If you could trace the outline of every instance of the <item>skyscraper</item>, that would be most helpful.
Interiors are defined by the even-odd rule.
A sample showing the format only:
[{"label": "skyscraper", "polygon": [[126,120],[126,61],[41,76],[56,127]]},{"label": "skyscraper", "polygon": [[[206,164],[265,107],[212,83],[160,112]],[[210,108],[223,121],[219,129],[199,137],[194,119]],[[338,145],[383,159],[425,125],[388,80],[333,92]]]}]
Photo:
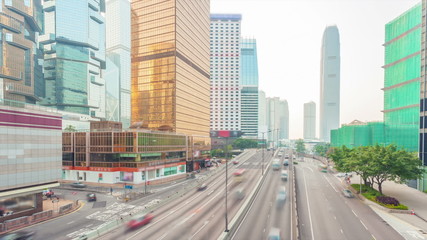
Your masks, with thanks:
[{"label": "skyscraper", "polygon": [[104,0],[48,0],[43,3],[45,22],[45,34],[39,38],[44,48],[44,75],[46,83],[46,98],[42,104],[55,107],[60,110],[84,114],[89,114],[93,117],[105,119],[105,81],[101,72],[105,67],[105,20],[103,15],[105,5]]},{"label": "skyscraper", "polygon": [[268,131],[267,114],[267,102],[266,95],[264,91],[260,90],[259,93],[258,100],[259,98],[258,105],[258,137],[260,140],[263,136],[262,132],[263,133],[264,133]]},{"label": "skyscraper", "polygon": [[41,73],[41,63],[38,59],[42,57],[38,48],[38,33],[43,29],[43,17],[41,1],[37,0],[30,1],[18,0],[16,1],[0,1],[1,21],[1,34],[0,49],[2,53],[0,56],[0,99],[31,103],[37,102],[44,95],[43,80]]},{"label": "skyscraper", "polygon": [[279,129],[279,139],[289,139],[289,108],[287,100],[280,100],[279,105],[280,122]]},{"label": "skyscraper", "polygon": [[320,139],[327,142],[330,142],[330,130],[339,128],[340,120],[340,45],[339,34],[337,26],[328,26],[324,31],[322,42],[321,55],[321,65],[320,88]]},{"label": "skyscraper", "polygon": [[247,38],[243,38],[241,42],[241,79],[240,83],[242,88],[241,93],[241,129],[243,133],[243,138],[257,138],[258,134],[258,120],[259,116],[258,111],[258,69],[257,54],[256,39]]},{"label": "skyscraper", "polygon": [[[130,123],[131,108],[130,104],[131,70],[131,63],[130,52],[131,42],[130,38],[131,34],[131,9],[129,0],[106,0],[106,12],[105,16],[106,20],[106,30],[109,34],[106,35],[106,56],[111,61],[111,65],[107,63],[107,71],[109,66],[118,70],[118,78],[106,79],[106,87],[107,113],[106,120],[121,121],[123,124],[123,128],[129,127]],[[115,87],[109,87],[110,81]],[[118,119],[113,118],[118,115]],[[116,100],[114,95],[116,95]]]},{"label": "skyscraper", "polygon": [[278,97],[270,97],[266,99],[267,105],[266,109],[267,115],[267,122],[268,140],[272,142],[276,142],[280,139],[289,139],[289,113],[288,104],[287,100],[282,100]]},{"label": "skyscraper", "polygon": [[304,131],[303,135],[304,139],[310,139],[308,140],[315,139],[316,137],[316,105],[312,100],[311,102],[305,103],[304,104],[304,127],[303,131]]},{"label": "skyscraper", "polygon": [[132,37],[131,47],[132,51],[131,60],[132,64],[131,87],[132,91],[131,98],[131,116],[132,122],[142,122],[142,125],[150,129],[168,131],[205,136],[209,136],[209,101],[209,18],[210,4],[209,0],[176,0],[156,1],[134,0],[131,4]]},{"label": "skyscraper", "polygon": [[211,109],[210,116],[211,122],[210,126],[211,130],[241,130],[240,81],[240,52],[241,18],[241,14],[211,14],[210,33],[210,48],[211,56],[210,60],[211,78]]}]

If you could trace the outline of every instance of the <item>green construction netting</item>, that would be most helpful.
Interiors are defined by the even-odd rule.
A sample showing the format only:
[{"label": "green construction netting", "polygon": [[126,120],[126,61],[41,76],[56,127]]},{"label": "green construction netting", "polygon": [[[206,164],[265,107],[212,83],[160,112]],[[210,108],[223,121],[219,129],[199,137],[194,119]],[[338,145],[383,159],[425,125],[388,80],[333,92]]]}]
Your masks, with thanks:
[{"label": "green construction netting", "polygon": [[416,104],[419,104],[420,98],[420,85],[419,81],[415,81],[395,88],[389,89],[384,91],[384,109],[386,110],[409,106]]},{"label": "green construction netting", "polygon": [[385,42],[387,42],[394,38],[398,36],[417,25],[421,24],[422,14],[422,9],[421,2],[410,9],[408,10],[397,18],[386,24],[385,28],[386,32],[385,37]]},{"label": "green construction netting", "polygon": [[421,77],[420,76],[420,72],[421,58],[420,54],[414,56],[396,64],[385,68],[384,73],[385,80],[384,81],[384,87],[388,87],[407,81]]}]

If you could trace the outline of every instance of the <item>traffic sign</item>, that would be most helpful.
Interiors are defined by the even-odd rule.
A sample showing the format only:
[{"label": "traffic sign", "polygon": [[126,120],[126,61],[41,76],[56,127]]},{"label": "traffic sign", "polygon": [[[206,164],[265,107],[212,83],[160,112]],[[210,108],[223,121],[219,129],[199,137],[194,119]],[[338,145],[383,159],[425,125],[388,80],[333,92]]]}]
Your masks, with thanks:
[{"label": "traffic sign", "polygon": [[125,189],[133,189],[133,185],[125,185]]}]

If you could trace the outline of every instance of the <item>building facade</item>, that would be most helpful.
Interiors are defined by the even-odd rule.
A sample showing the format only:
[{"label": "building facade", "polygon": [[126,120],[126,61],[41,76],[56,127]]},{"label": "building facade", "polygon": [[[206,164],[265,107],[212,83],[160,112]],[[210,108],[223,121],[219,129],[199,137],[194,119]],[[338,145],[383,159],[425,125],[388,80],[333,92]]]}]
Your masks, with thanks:
[{"label": "building facade", "polygon": [[211,97],[210,101],[211,105],[210,114],[210,128],[212,131],[227,130],[234,131],[241,130],[241,88],[240,84],[241,70],[240,44],[241,38],[241,14],[211,14],[210,21],[210,68],[211,74],[210,79]]},{"label": "building facade", "polygon": [[426,28],[427,20],[426,21],[427,13],[427,0],[422,0],[421,13],[422,22],[421,33],[421,55],[420,53],[421,61],[420,84],[420,106],[419,145],[418,147],[419,157],[422,161],[422,165],[426,171],[423,177],[418,182],[418,189],[422,191],[427,190],[427,69],[422,66],[427,66],[427,26]]},{"label": "building facade", "polygon": [[209,88],[209,18],[210,4],[209,0],[192,1],[186,0],[170,0],[159,2],[135,0],[131,2],[131,60],[132,66],[131,79],[131,123],[139,122],[149,129],[154,130],[168,131],[190,135],[209,136],[210,97]]},{"label": "building facade", "polygon": [[282,100],[278,97],[267,97],[266,100],[267,129],[266,134],[268,142],[270,142],[269,146],[276,146],[280,140],[289,139],[289,112],[287,100]]},{"label": "building facade", "polygon": [[304,116],[303,135],[304,139],[311,140],[316,139],[316,105],[312,100],[311,102],[305,103],[304,104]]},{"label": "building facade", "polygon": [[421,4],[418,4],[385,25],[385,41],[384,45],[385,49],[384,80],[384,111],[384,121],[386,129],[386,144],[395,144],[409,151],[418,151],[418,145],[419,121],[420,108],[419,103],[420,95],[421,37]]},{"label": "building facade", "polygon": [[246,38],[241,39],[241,76],[240,80],[241,88],[241,130],[244,138],[250,138],[257,139],[258,135],[258,120],[259,116],[258,111],[258,65],[257,56],[256,39]]},{"label": "building facade", "polygon": [[61,136],[62,132],[61,128],[62,122],[61,115],[55,112],[51,109],[34,105],[24,104],[21,102],[0,99],[0,208],[6,216],[0,216],[0,223],[6,220],[23,216],[29,216],[34,213],[43,211],[42,190],[59,186],[58,181],[61,176],[61,170],[62,140]]},{"label": "building facade", "polygon": [[280,100],[279,106],[280,112],[280,122],[279,137],[278,135],[279,140],[285,140],[289,139],[289,108],[287,100]]},{"label": "building facade", "polygon": [[44,76],[46,83],[46,96],[42,105],[52,106],[59,110],[85,114],[101,119],[105,118],[105,82],[102,71],[105,67],[105,19],[103,15],[105,12],[105,4],[104,0],[77,0],[73,1],[63,0],[46,0],[43,5],[45,24],[44,35],[40,36],[40,41],[43,45],[44,57]]},{"label": "building facade", "polygon": [[344,124],[338,129],[331,130],[331,147],[338,147],[345,146],[351,148],[361,146],[369,146],[377,144],[383,144],[385,141],[386,135],[384,122],[363,122],[356,120],[348,124]]},{"label": "building facade", "polygon": [[320,139],[326,142],[330,142],[330,130],[339,128],[340,120],[340,47],[339,32],[337,26],[328,26],[324,31],[322,40],[321,57],[320,95]]},{"label": "building facade", "polygon": [[105,76],[106,86],[106,120],[111,121],[122,121],[124,129],[130,126],[131,105],[130,104],[131,94],[130,90],[131,86],[131,59],[130,55],[131,41],[131,9],[129,0],[107,0],[105,17],[106,23],[106,30],[109,34],[106,35],[106,58],[107,56],[106,70],[111,74],[116,74],[111,72],[118,71],[116,76],[111,75]]},{"label": "building facade", "polygon": [[0,99],[5,99],[22,102],[31,103],[35,103],[41,100],[44,95],[42,70],[40,50],[38,48],[38,36],[43,28],[43,17],[41,0],[28,1],[20,0],[15,1],[0,1],[1,21],[1,28],[0,49],[2,53],[0,56]]},{"label": "building facade", "polygon": [[[146,182],[152,184],[164,182],[186,177],[186,171],[193,171],[187,167],[189,162],[204,162],[210,150],[210,141],[209,137],[202,138],[198,137],[190,137],[182,134],[153,131],[141,129],[122,130],[120,122],[91,122],[91,131],[79,132],[63,132],[63,180],[78,181],[106,184],[118,183],[139,184]],[[197,169],[199,165],[195,164]]]},{"label": "building facade", "polygon": [[262,139],[263,132],[265,136],[265,134],[268,130],[267,121],[267,104],[266,95],[264,91],[260,90],[259,92],[258,109],[258,138],[261,139]]}]

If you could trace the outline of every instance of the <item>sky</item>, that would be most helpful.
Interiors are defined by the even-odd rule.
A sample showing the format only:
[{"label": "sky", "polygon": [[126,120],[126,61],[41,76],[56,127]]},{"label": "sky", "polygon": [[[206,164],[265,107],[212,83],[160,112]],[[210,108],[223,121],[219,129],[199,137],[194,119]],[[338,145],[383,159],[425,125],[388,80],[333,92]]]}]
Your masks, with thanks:
[{"label": "sky", "polygon": [[385,24],[389,22],[420,2],[420,0],[211,0],[211,13],[242,13],[242,37],[256,37],[257,42],[260,89],[266,92],[267,97],[279,97],[288,101],[290,118],[290,139],[303,138],[303,104],[310,101],[315,101],[317,109],[317,138],[319,134],[320,57],[321,43],[323,32],[326,26],[337,25],[340,33],[341,55],[341,81],[340,124],[349,123],[356,119],[362,121],[382,121],[383,95],[384,72],[381,68],[384,64],[384,46]]}]

